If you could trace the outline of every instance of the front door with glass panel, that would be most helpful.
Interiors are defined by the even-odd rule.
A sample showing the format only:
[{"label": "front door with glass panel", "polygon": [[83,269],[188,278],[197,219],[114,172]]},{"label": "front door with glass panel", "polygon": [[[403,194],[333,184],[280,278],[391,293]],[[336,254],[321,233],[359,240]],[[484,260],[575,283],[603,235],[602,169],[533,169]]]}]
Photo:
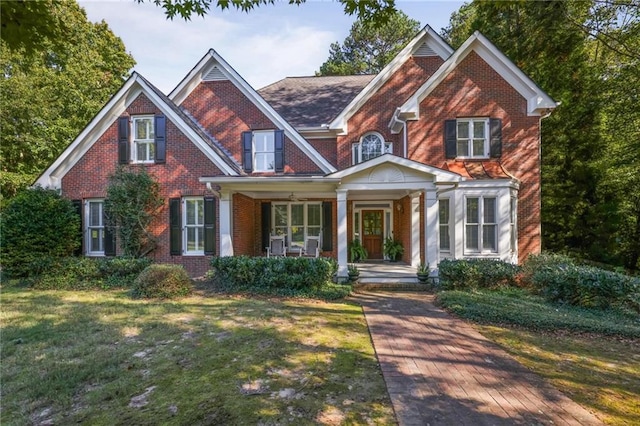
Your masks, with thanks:
[{"label": "front door with glass panel", "polygon": [[369,259],[383,259],[383,237],[384,233],[383,226],[383,210],[362,210],[362,222],[363,246],[367,251]]}]

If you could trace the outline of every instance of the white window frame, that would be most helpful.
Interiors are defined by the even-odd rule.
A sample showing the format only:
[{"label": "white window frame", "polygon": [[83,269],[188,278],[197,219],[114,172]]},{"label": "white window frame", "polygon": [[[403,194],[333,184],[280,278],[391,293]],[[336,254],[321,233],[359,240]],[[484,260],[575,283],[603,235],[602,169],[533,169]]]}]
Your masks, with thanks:
[{"label": "white window frame", "polygon": [[518,243],[517,216],[518,204],[517,194],[511,194],[510,199],[510,249],[512,253],[517,253]]},{"label": "white window frame", "polygon": [[[385,154],[386,153],[393,153],[393,146],[391,142],[386,142],[384,138],[380,133],[376,132],[367,132],[361,137],[359,142],[352,145],[352,162],[354,165],[377,157]],[[363,160],[363,151],[362,147],[365,140],[370,138],[375,137],[379,140],[380,146],[380,153]]]},{"label": "white window frame", "polygon": [[[204,255],[204,197],[184,197],[182,200],[182,228],[183,250],[183,254],[187,256],[200,256]],[[187,208],[188,202],[195,202],[202,204],[202,223],[187,224],[188,215]],[[199,242],[198,233],[196,230],[195,237],[196,246],[200,242],[201,250],[189,250],[189,243],[188,245],[189,236],[188,229],[201,229],[202,240]],[[197,208],[197,204],[196,206],[196,214],[195,217],[198,223]]]},{"label": "white window frame", "polygon": [[[438,242],[439,251],[443,253],[451,253],[452,249],[452,245],[453,239],[451,238],[452,224],[452,219],[455,213],[452,209],[452,199],[448,197],[444,197],[439,199],[438,212],[439,223]],[[448,203],[448,221],[444,224],[440,219],[440,210],[442,201]],[[449,248],[442,248],[442,238],[441,238],[443,230],[446,227],[448,237],[449,241]]]},{"label": "white window frame", "polygon": [[[105,234],[104,211],[104,199],[86,199],[84,203],[84,212],[85,218],[84,222],[85,242],[85,251],[87,256],[105,256]],[[99,204],[99,224],[96,225],[91,223],[91,204]],[[101,250],[92,250],[92,232],[98,232],[98,237],[101,241]]]},{"label": "white window frame", "polygon": [[[456,157],[462,159],[485,158],[489,158],[490,150],[490,118],[460,118],[456,120]],[[478,140],[481,138],[474,138],[474,128],[479,125],[483,126],[484,130],[483,154],[474,154],[473,147],[474,140]],[[468,134],[466,138],[459,137],[458,128],[460,123],[468,123]],[[466,140],[467,146],[467,152],[462,154],[459,148],[459,143]]]},{"label": "white window frame", "polygon": [[[465,195],[464,200],[464,213],[463,236],[464,240],[463,245],[465,254],[489,254],[494,255],[499,253],[499,245],[500,245],[498,228],[500,227],[499,210],[499,196],[492,194],[490,195]],[[495,204],[495,222],[485,222],[484,213],[485,199],[493,199]],[[484,248],[484,232],[485,226],[494,226],[494,233],[495,249],[488,249]],[[469,199],[478,199],[478,222],[468,223],[468,205]],[[478,248],[469,248],[467,230],[468,226],[476,226],[478,230]]]},{"label": "white window frame", "polygon": [[[155,117],[151,115],[132,116],[131,127],[132,131],[131,132],[132,137],[131,150],[132,150],[131,157],[133,163],[146,164],[155,163]],[[137,121],[150,120],[150,131],[146,134],[147,138],[139,139],[137,137]],[[138,146],[142,144],[146,146],[146,155],[151,158],[146,159],[138,159]],[[149,137],[151,133],[152,137],[150,139]]]},{"label": "white window frame", "polygon": [[[318,236],[322,237],[323,222],[322,213],[322,202],[272,202],[271,234],[281,235],[282,232],[278,233],[278,229],[283,230],[285,226],[279,226],[276,230],[276,216],[275,211],[277,206],[286,206],[287,223],[285,235],[288,249],[295,251],[306,246],[307,238],[310,236],[309,231],[309,227],[318,227],[319,229]],[[303,246],[295,245],[292,242],[292,205],[303,205],[303,219],[304,237]],[[320,210],[320,221],[319,225],[309,225],[309,206],[317,206]]]},{"label": "white window frame", "polygon": [[[252,160],[253,172],[275,172],[275,130],[257,130],[252,132],[252,154],[253,158]],[[272,149],[258,150],[258,138],[270,136]],[[271,168],[268,167],[269,162],[259,164],[258,157],[260,154],[272,159]],[[262,166],[266,164],[266,166]]]}]

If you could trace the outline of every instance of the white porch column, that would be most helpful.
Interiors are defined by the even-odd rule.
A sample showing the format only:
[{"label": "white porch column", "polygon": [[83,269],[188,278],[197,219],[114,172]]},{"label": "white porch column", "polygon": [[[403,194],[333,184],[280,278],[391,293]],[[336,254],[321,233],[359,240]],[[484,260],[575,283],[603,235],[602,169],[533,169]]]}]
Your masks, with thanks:
[{"label": "white porch column", "polygon": [[421,261],[420,256],[420,192],[411,193],[411,262],[411,266],[418,268]]},{"label": "white porch column", "polygon": [[347,224],[347,196],[348,190],[342,189],[336,190],[337,196],[337,242],[338,264],[338,272],[337,274],[338,278],[345,278],[348,276],[347,269]]},{"label": "white porch column", "polygon": [[433,273],[437,268],[438,260],[438,247],[439,221],[437,197],[436,191],[425,191],[425,262],[428,262],[430,270]]},{"label": "white porch column", "polygon": [[221,191],[219,201],[219,224],[220,246],[220,256],[233,256],[234,252],[233,248],[232,233],[232,197],[230,191]]}]

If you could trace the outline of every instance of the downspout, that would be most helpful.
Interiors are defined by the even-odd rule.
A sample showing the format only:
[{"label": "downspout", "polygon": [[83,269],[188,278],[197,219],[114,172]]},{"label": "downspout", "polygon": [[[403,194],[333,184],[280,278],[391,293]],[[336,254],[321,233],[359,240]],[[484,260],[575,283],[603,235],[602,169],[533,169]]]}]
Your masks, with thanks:
[{"label": "downspout", "polygon": [[401,123],[403,126],[403,156],[404,158],[408,158],[408,147],[407,126],[407,120],[401,120],[399,117],[400,112],[400,108],[397,108],[394,114],[393,119],[397,122]]}]

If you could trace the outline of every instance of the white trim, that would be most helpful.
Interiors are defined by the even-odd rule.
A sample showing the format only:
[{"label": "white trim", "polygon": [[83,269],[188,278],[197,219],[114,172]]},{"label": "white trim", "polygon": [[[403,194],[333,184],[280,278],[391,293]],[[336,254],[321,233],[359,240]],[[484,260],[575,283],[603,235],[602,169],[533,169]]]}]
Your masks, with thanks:
[{"label": "white trim", "polygon": [[278,128],[284,130],[286,136],[303,152],[325,173],[331,173],[337,171],[334,167],[285,120],[271,106],[214,50],[210,49],[198,63],[169,95],[170,99],[179,106],[199,84],[215,65],[245,96],[249,100]]},{"label": "white trim", "polygon": [[[83,228],[85,248],[85,256],[101,257],[105,257],[105,234],[104,211],[104,198],[90,198],[84,200],[83,204],[84,216]],[[91,230],[94,228],[99,230],[97,231],[102,233],[101,237],[102,251],[91,251]],[[90,223],[91,216],[90,207],[91,203],[99,203],[100,222],[100,226],[91,226]]]},{"label": "white trim", "polygon": [[[60,189],[62,179],[68,172],[88,151],[135,99],[141,94],[145,94],[178,129],[185,135],[226,175],[239,175],[236,171],[229,166],[186,122],[151,89],[138,73],[134,72],[120,89],[98,113],[76,138],[36,180],[35,185]],[[118,150],[115,142],[113,150]]]},{"label": "white trim", "polygon": [[[489,159],[490,155],[490,118],[486,117],[462,117],[456,119],[456,154],[458,151],[458,141],[461,139],[458,134],[458,125],[461,121],[469,124],[468,129],[468,136],[466,139],[468,143],[467,150],[467,154],[471,151],[471,155],[456,155],[456,160],[475,159]],[[483,148],[483,155],[473,155],[473,140],[476,139],[473,134],[474,130],[474,123],[482,122],[484,127]]]},{"label": "white trim", "polygon": [[419,105],[467,56],[470,52],[474,51],[508,83],[527,100],[527,113],[531,116],[539,116],[544,115],[551,109],[555,108],[558,104],[540,88],[480,32],[478,31],[471,35],[455,53],[445,61],[433,75],[400,107],[401,113],[406,119],[418,120],[420,112]]},{"label": "white trim", "polygon": [[[138,152],[138,139],[136,136],[136,122],[140,120],[151,120],[151,126],[155,126],[154,115],[144,114],[141,115],[132,115],[129,120],[130,136],[130,149],[131,151],[130,156],[132,164],[153,164],[155,161],[155,150],[153,156],[148,160],[138,160],[137,156]],[[155,145],[155,134],[154,137],[150,139],[145,139],[144,142],[145,145]],[[146,148],[149,150],[149,147]]]},{"label": "white trim", "polygon": [[339,130],[343,134],[348,134],[348,121],[369,99],[377,90],[381,88],[402,65],[417,51],[426,43],[445,61],[452,55],[453,50],[431,27],[427,25],[418,33],[416,37],[405,46],[386,67],[381,70],[343,110],[329,125],[329,128]]}]

